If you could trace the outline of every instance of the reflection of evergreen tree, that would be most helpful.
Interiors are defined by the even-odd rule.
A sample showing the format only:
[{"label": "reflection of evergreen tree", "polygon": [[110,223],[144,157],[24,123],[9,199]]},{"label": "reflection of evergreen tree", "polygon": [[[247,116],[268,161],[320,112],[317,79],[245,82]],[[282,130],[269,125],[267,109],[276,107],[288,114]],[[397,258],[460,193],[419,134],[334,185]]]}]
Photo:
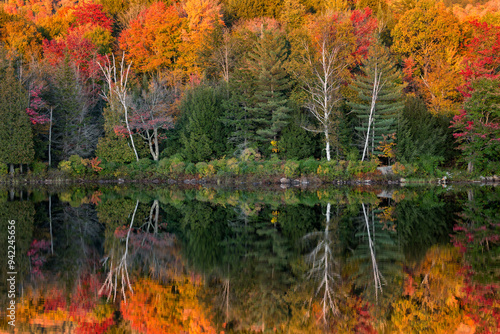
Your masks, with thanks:
[{"label": "reflection of evergreen tree", "polygon": [[[7,277],[7,272],[13,271],[18,273],[16,276],[17,292],[20,293],[19,286],[29,272],[30,264],[29,266],[28,250],[32,241],[32,236],[34,225],[34,216],[35,212],[33,203],[29,201],[14,201],[10,202],[0,202],[0,227],[2,232],[0,234],[0,254],[2,257],[3,268],[0,270],[2,283],[0,292],[3,299],[7,296],[7,284],[5,284]],[[8,244],[8,221],[15,220],[15,270],[7,270],[8,259]]]},{"label": "reflection of evergreen tree", "polygon": [[183,248],[188,262],[192,263],[195,268],[204,272],[209,272],[218,265],[220,265],[223,254],[223,250],[220,245],[227,232],[227,222],[230,217],[229,210],[219,206],[213,206],[207,203],[195,201],[193,202],[186,202],[183,208],[185,214],[181,221],[182,230],[179,232],[184,244]]},{"label": "reflection of evergreen tree", "polygon": [[454,209],[451,201],[445,201],[434,189],[430,189],[421,193],[415,197],[401,200],[396,206],[396,228],[399,240],[407,257],[422,257],[430,246],[438,243],[445,244],[449,244],[449,232],[452,227],[451,225],[454,219],[453,214]]},{"label": "reflection of evergreen tree", "polygon": [[401,291],[399,290],[402,272],[402,265],[404,256],[398,247],[396,232],[391,229],[395,226],[389,222],[381,222],[378,216],[382,210],[376,208],[372,208],[368,205],[362,204],[362,210],[356,235],[359,242],[353,252],[353,256],[350,259],[358,270],[354,277],[356,288],[362,289],[364,295],[371,301],[382,306],[382,309],[386,309],[393,296]]},{"label": "reflection of evergreen tree", "polygon": [[69,288],[74,287],[74,280],[76,280],[89,262],[96,259],[102,251],[102,244],[103,240],[102,235],[103,230],[102,226],[99,222],[96,212],[91,205],[85,204],[78,207],[74,207],[60,202],[55,205],[52,213],[53,217],[54,251],[55,256],[50,264],[51,269],[55,271],[64,273]]}]

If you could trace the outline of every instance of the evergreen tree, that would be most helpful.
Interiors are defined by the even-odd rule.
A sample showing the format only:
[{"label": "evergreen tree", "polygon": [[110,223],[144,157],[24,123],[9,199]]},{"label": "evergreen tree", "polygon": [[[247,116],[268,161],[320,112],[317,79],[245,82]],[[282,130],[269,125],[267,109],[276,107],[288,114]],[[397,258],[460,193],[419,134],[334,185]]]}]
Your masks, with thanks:
[{"label": "evergreen tree", "polygon": [[13,164],[27,164],[32,162],[34,158],[34,150],[33,135],[31,125],[26,110],[28,104],[26,92],[15,75],[15,70],[11,65],[0,69],[0,118],[2,121],[0,123],[0,161],[10,165],[11,173],[13,173]]},{"label": "evergreen tree", "polygon": [[55,143],[59,150],[61,159],[67,159],[72,155],[78,155],[82,157],[89,157],[93,152],[97,144],[97,140],[101,132],[95,121],[95,117],[92,117],[92,112],[93,102],[88,88],[84,86],[78,70],[71,65],[67,57],[57,70],[52,83],[55,109],[54,116]]},{"label": "evergreen tree", "polygon": [[269,146],[270,140],[277,140],[278,135],[287,124],[290,111],[286,94],[290,87],[290,81],[284,68],[284,61],[286,60],[287,52],[284,38],[277,34],[264,30],[261,34],[260,38],[253,50],[248,56],[248,63],[249,69],[256,78],[256,91],[254,96],[255,102],[253,109],[257,119],[258,128],[256,132],[257,136],[256,138],[264,147]]},{"label": "evergreen tree", "polygon": [[242,151],[247,148],[253,146],[255,142],[254,137],[256,129],[256,123],[251,108],[254,89],[253,79],[247,71],[240,69],[235,72],[235,79],[230,82],[230,88],[231,96],[224,104],[225,113],[223,121],[225,125],[229,127],[230,131],[228,142],[236,147],[236,151]]},{"label": "evergreen tree", "polygon": [[363,153],[363,159],[369,154],[376,154],[380,153],[378,148],[384,137],[397,131],[396,122],[400,115],[403,108],[402,97],[402,87],[400,75],[391,60],[387,50],[383,46],[375,45],[371,50],[370,55],[365,65],[362,69],[363,74],[357,75],[353,83],[352,87],[357,93],[357,100],[349,103],[359,120],[359,126],[355,127],[357,133],[358,145]]},{"label": "evergreen tree", "polygon": [[404,108],[402,114],[402,120],[400,126],[400,133],[397,139],[397,159],[404,162],[413,163],[424,156],[442,159],[451,156],[453,147],[452,138],[449,128],[449,119],[442,117],[434,116],[428,111],[424,101],[414,97],[410,97],[406,99]]},{"label": "evergreen tree", "polygon": [[282,131],[282,135],[278,145],[280,156],[286,159],[306,159],[310,157],[320,158],[321,154],[321,141],[318,135],[312,132],[307,131],[300,127],[300,124],[305,123],[304,119],[306,115],[301,114],[298,109],[291,114],[292,121]]},{"label": "evergreen tree", "polygon": [[241,67],[233,81],[233,97],[227,106],[227,113],[224,121],[233,128],[230,139],[235,142],[239,148],[243,149],[250,146],[256,146],[263,150],[267,150],[270,146],[270,140],[277,140],[281,131],[288,123],[288,115],[291,110],[288,104],[287,94],[290,87],[290,81],[284,68],[284,63],[287,56],[286,41],[282,36],[267,30],[263,27],[253,48],[246,56]]},{"label": "evergreen tree", "polygon": [[220,87],[201,86],[187,93],[181,105],[181,111],[185,118],[180,136],[183,145],[186,158],[192,161],[197,161],[208,160],[213,157],[218,157],[224,155],[226,150],[228,131],[226,126],[222,123],[221,119],[224,114],[223,102],[225,93]]}]

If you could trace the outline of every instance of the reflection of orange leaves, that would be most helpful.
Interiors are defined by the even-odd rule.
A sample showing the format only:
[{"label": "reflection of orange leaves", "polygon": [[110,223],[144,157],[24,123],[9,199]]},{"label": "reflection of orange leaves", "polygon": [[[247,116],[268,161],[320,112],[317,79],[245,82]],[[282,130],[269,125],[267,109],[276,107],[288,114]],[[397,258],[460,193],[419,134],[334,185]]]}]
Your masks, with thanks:
[{"label": "reflection of orange leaves", "polygon": [[90,202],[91,203],[95,205],[98,205],[101,201],[100,197],[102,194],[102,192],[100,191],[96,191],[91,195]]},{"label": "reflection of orange leaves", "polygon": [[136,282],[133,287],[134,293],[127,298],[128,303],[122,302],[121,307],[123,318],[129,322],[132,329],[142,332],[151,333],[180,333],[184,332],[195,333],[216,333],[205,314],[205,313],[197,298],[197,294],[198,288],[187,277],[182,280],[172,282],[166,285],[162,285],[149,279],[142,279]]},{"label": "reflection of orange leaves", "polygon": [[415,285],[414,280],[412,276],[408,274],[407,278],[405,281],[404,286],[404,290],[403,295],[412,296],[415,292]]}]

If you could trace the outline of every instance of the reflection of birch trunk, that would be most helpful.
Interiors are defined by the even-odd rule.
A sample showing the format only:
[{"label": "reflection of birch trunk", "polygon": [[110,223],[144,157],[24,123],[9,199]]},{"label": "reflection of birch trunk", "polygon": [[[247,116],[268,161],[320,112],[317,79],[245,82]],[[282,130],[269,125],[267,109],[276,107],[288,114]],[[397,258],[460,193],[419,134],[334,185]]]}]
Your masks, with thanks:
[{"label": "reflection of birch trunk", "polygon": [[51,253],[53,256],[53,240],[52,223],[52,212],[51,208],[52,208],[51,194],[49,194],[49,225],[50,229],[51,247]]},{"label": "reflection of birch trunk", "polygon": [[326,225],[324,231],[312,232],[303,237],[306,238],[318,238],[318,243],[311,253],[307,254],[306,261],[313,267],[309,270],[308,279],[314,279],[319,281],[319,285],[315,293],[318,294],[323,290],[322,304],[322,315],[325,322],[327,315],[330,311],[335,315],[340,314],[334,298],[334,286],[336,282],[336,279],[340,279],[340,275],[335,272],[337,264],[334,259],[333,248],[333,239],[330,234],[331,204],[327,203],[326,220]]},{"label": "reflection of birch trunk", "polygon": [[159,202],[158,200],[154,200],[153,204],[151,207],[149,217],[147,222],[141,228],[145,226],[146,224],[146,228],[145,231],[148,232],[152,229],[155,236],[157,236],[158,232],[159,211]]},{"label": "reflection of birch trunk", "polygon": [[[382,293],[382,280],[386,285],[386,280],[379,271],[378,266],[376,259],[375,248],[370,231],[370,225],[369,220],[368,209],[366,208],[364,203],[362,203],[364,218],[366,225],[369,245],[370,253],[372,264],[374,284],[375,296],[377,304],[378,302],[378,292]],[[374,220],[373,223],[374,226]]]},{"label": "reflection of birch trunk", "polygon": [[127,234],[125,242],[125,251],[121,258],[117,264],[114,263],[114,258],[113,254],[107,258],[105,262],[109,259],[110,265],[110,270],[105,281],[103,285],[99,291],[99,295],[103,290],[108,290],[108,302],[112,293],[113,293],[113,301],[115,301],[118,288],[118,278],[120,278],[121,290],[125,302],[126,304],[126,298],[125,289],[126,285],[133,294],[133,290],[130,281],[127,266],[128,244],[135,216],[139,203],[138,199],[132,216],[130,225]]},{"label": "reflection of birch trunk", "polygon": [[223,280],[223,293],[222,295],[225,308],[226,323],[229,319],[229,304],[230,284],[230,279],[228,278],[224,279]]}]

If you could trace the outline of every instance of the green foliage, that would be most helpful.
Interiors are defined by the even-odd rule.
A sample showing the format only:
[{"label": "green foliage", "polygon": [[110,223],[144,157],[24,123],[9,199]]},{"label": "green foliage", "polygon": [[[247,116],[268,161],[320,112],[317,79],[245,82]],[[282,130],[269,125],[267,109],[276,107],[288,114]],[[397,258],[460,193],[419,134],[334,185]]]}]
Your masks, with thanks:
[{"label": "green foliage", "polygon": [[300,162],[300,170],[302,174],[315,174],[320,164],[320,162],[312,158],[310,158],[308,159]]},{"label": "green foliage", "polygon": [[[46,173],[47,169],[47,164],[42,162],[36,161],[31,164],[31,167],[34,175],[42,175]],[[0,176],[2,172],[0,170]]]},{"label": "green foliage", "polygon": [[26,108],[28,107],[27,94],[21,83],[16,77],[14,68],[10,66],[3,68],[0,62],[0,118],[2,121],[0,123],[0,162],[14,164],[24,164],[31,163],[34,158],[34,146],[32,129],[29,118],[26,112]]},{"label": "green foliage", "polygon": [[113,133],[100,138],[97,145],[96,156],[109,162],[124,163],[130,163],[136,160],[134,153],[128,142],[127,138],[119,137]]},{"label": "green foliage", "polygon": [[298,176],[299,169],[300,165],[297,161],[291,160],[287,160],[284,165],[284,173],[286,177],[291,178]]},{"label": "green foliage", "polygon": [[183,151],[187,159],[194,162],[210,160],[210,158],[218,157],[224,155],[226,151],[226,139],[228,135],[228,131],[226,127],[220,120],[224,113],[223,103],[226,93],[221,87],[199,86],[188,92],[182,101],[180,109],[183,114],[183,119],[180,123],[181,128],[180,133],[180,140],[183,145]]},{"label": "green foliage", "polygon": [[[376,155],[380,153],[378,147],[383,139],[383,135],[388,135],[394,132],[395,128],[395,122],[400,116],[403,106],[401,101],[402,97],[402,89],[401,76],[390,57],[388,51],[382,46],[376,46],[371,48],[370,55],[365,65],[362,69],[364,73],[361,75],[357,75],[353,84],[353,88],[357,93],[356,102],[350,102],[349,104],[359,119],[359,125],[355,128],[357,133],[358,141],[358,146],[362,152],[367,142],[368,144],[367,150],[365,156],[370,155]],[[374,108],[372,110],[374,85],[378,92]],[[371,124],[369,125],[370,113],[372,118]],[[367,132],[370,126],[370,133]]]},{"label": "green foliage", "polygon": [[130,163],[130,168],[137,171],[144,172],[152,170],[155,164],[154,165],[154,161],[147,158],[141,158],[143,159],[139,159],[139,161],[136,161],[131,164]]},{"label": "green foliage", "polygon": [[8,168],[7,164],[6,164],[2,162],[0,162],[0,176],[6,175],[8,172]]},{"label": "green foliage", "polygon": [[430,176],[434,177],[435,176],[441,176],[436,174],[438,172],[437,168],[439,164],[441,164],[444,160],[444,158],[442,157],[425,154],[424,154],[416,161],[416,165],[417,165],[419,170]]},{"label": "green foliage", "polygon": [[304,130],[300,125],[305,123],[304,118],[306,116],[301,113],[299,108],[296,108],[295,112],[291,116],[291,120],[287,126],[282,131],[281,139],[278,141],[279,156],[285,159],[305,159],[311,157],[320,157],[319,153],[321,144],[319,138],[315,133]]},{"label": "green foliage", "polygon": [[195,165],[194,163],[190,162],[186,165],[185,172],[186,174],[195,175],[197,172],[197,168],[196,166],[201,163],[199,163]]},{"label": "green foliage", "polygon": [[476,80],[471,83],[471,95],[464,103],[464,111],[455,117],[452,123],[456,132],[454,135],[460,145],[459,147],[463,152],[462,156],[464,161],[473,165],[475,172],[480,173],[493,174],[500,171],[500,96],[499,89],[500,79],[481,78]]},{"label": "green foliage", "polygon": [[405,102],[405,106],[403,110],[402,119],[398,133],[397,140],[397,159],[405,163],[414,163],[421,159],[424,155],[433,157],[435,159],[450,157],[452,153],[453,147],[451,134],[449,128],[449,119],[439,118],[430,114],[427,109],[424,102],[420,99],[412,97],[408,97]]}]

